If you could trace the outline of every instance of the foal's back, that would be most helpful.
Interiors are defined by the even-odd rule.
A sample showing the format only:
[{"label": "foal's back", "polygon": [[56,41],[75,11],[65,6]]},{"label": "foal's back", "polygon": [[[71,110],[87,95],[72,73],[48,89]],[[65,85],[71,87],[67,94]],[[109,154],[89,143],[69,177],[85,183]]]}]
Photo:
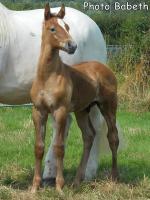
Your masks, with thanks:
[{"label": "foal's back", "polygon": [[93,61],[89,62],[85,62],[75,65],[70,68],[69,69],[71,79],[73,83],[72,103],[73,101],[75,105],[75,110],[80,110],[79,106],[80,107],[85,107],[89,105],[89,103],[94,102],[100,101],[99,97],[100,98],[103,98],[108,96],[109,99],[111,95],[116,94],[117,88],[117,82],[115,76],[111,70],[106,66],[103,64],[96,61]]},{"label": "foal's back", "polygon": [[[111,90],[115,92],[116,92],[117,86],[117,81],[115,76],[111,69],[109,68],[105,65],[99,62],[95,61],[90,61],[92,62],[85,62],[72,66],[73,72],[76,73],[76,78],[79,79],[84,79],[83,82],[90,82],[95,88],[97,85],[97,84],[102,87],[106,87],[107,88],[111,91]],[[73,75],[72,78],[73,79],[74,74],[71,75]]]}]

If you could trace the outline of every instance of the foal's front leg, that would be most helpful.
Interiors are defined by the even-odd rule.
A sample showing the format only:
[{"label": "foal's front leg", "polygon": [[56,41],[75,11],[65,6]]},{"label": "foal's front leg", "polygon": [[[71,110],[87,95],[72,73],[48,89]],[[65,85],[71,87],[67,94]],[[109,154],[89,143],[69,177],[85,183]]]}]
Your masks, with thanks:
[{"label": "foal's front leg", "polygon": [[54,112],[54,117],[56,125],[56,135],[54,147],[54,151],[56,159],[56,190],[61,194],[63,194],[62,189],[64,185],[63,168],[64,149],[65,132],[67,117],[66,107],[61,107]]},{"label": "foal's front leg", "polygon": [[[54,143],[56,140],[56,123],[54,117],[52,117],[53,136],[52,139],[51,144],[46,155],[45,160],[45,165],[43,175],[43,179],[42,181],[44,186],[50,185],[54,184],[56,177],[56,157],[55,157],[53,149]],[[67,117],[67,119],[65,131],[65,141],[67,138],[68,134],[72,119],[71,115],[69,114]]]},{"label": "foal's front leg", "polygon": [[31,191],[32,192],[34,193],[39,188],[41,181],[41,168],[42,160],[44,152],[44,143],[46,128],[46,123],[48,115],[46,111],[39,111],[35,108],[33,107],[32,115],[35,128],[35,168],[33,181],[33,185]]}]

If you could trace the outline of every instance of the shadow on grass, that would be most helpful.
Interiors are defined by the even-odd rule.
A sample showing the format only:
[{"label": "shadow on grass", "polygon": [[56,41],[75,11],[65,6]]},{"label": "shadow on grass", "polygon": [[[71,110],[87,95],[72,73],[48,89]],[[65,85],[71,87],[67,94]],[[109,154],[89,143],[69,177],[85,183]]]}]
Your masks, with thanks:
[{"label": "shadow on grass", "polygon": [[[149,172],[150,167],[149,163],[142,163],[142,161],[138,160],[140,161],[133,162],[131,161],[127,164],[120,164],[119,167],[120,178],[119,182],[122,183],[134,185],[136,185],[142,181],[144,177],[146,177],[150,178],[150,170]],[[0,181],[1,185],[6,186],[11,186],[11,188],[16,189],[22,190],[26,190],[30,188],[32,184],[33,174],[33,169],[29,168],[31,169],[28,169],[28,174],[24,174],[20,176],[15,179],[10,178],[12,177],[7,177],[4,179]],[[110,174],[111,168],[111,163],[109,162],[102,163],[104,162],[102,162],[98,169],[96,180],[99,182],[102,180],[108,180],[108,175]],[[72,168],[65,170],[64,171],[65,181],[66,185],[70,187],[73,182],[74,178],[76,173],[77,167],[72,167]]]},{"label": "shadow on grass", "polygon": [[[119,181],[120,183],[131,184],[138,184],[140,182],[146,177],[150,178],[150,164],[148,161],[147,163],[140,160],[138,161],[133,161],[131,160],[124,164],[122,163],[118,165],[119,172],[120,178],[119,176]],[[100,180],[106,180],[111,171],[111,163],[102,163],[100,167],[99,165],[97,179]]]},{"label": "shadow on grass", "polygon": [[[144,178],[145,177],[146,177],[150,178],[150,163],[143,162],[139,160],[140,161],[130,161],[127,163],[123,164],[119,164],[119,175],[120,173],[119,183],[132,184],[132,185],[140,183]],[[111,162],[106,162],[104,163],[102,162],[98,169],[97,173],[97,177],[95,179],[98,181],[104,180],[108,180],[111,170]],[[78,169],[74,167],[68,170],[64,170],[64,171],[66,182],[68,185],[72,184],[73,181],[76,173],[76,169]]]}]

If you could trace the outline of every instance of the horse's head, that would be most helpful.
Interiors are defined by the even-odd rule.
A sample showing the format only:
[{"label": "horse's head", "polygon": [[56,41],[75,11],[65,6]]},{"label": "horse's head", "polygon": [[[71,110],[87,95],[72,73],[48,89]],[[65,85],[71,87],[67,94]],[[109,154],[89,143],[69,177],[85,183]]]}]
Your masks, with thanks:
[{"label": "horse's head", "polygon": [[45,6],[44,20],[43,31],[43,38],[42,38],[46,44],[50,44],[52,48],[57,49],[59,49],[65,51],[70,54],[73,54],[75,51],[77,47],[76,43],[73,40],[69,33],[69,27],[63,20],[63,19],[65,15],[65,7],[66,6],[62,5],[60,11],[56,14],[51,13],[49,3]]}]

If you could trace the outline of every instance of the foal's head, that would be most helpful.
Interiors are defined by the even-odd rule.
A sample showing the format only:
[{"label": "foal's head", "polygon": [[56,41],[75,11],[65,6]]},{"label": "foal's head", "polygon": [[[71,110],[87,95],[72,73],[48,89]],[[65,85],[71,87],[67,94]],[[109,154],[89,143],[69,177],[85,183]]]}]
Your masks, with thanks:
[{"label": "foal's head", "polygon": [[69,33],[69,27],[63,20],[63,19],[65,15],[65,8],[63,4],[59,12],[56,14],[51,13],[49,5],[49,2],[45,7],[44,19],[43,32],[43,38],[44,43],[49,44],[51,45],[52,49],[59,49],[65,51],[70,54],[73,54],[75,51],[77,47],[76,43],[73,40]]}]

